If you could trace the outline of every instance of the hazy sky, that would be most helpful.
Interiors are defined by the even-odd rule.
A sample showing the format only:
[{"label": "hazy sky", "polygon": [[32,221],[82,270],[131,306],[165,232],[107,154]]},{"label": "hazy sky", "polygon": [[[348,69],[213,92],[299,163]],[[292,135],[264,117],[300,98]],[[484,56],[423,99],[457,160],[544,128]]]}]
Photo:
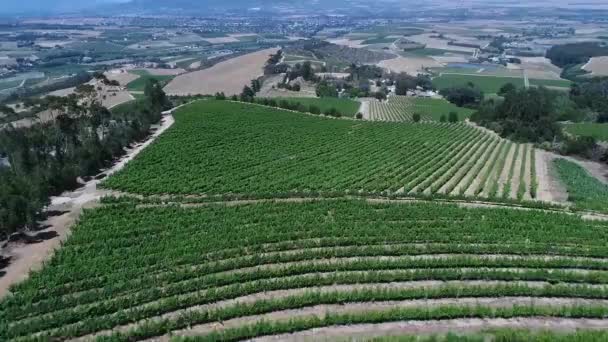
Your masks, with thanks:
[{"label": "hazy sky", "polygon": [[129,0],[0,0],[0,12],[8,13],[12,13],[34,11],[40,11],[42,12],[52,10],[63,11],[67,11],[80,9],[93,6],[96,4],[111,3],[122,2],[126,2]]}]

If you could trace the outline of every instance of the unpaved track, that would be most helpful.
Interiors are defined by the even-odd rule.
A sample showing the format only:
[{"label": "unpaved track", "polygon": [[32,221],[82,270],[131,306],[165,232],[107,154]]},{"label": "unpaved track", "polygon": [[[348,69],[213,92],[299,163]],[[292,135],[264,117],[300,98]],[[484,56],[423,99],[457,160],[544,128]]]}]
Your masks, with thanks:
[{"label": "unpaved track", "polygon": [[538,200],[555,203],[566,203],[568,200],[568,194],[566,189],[562,183],[559,180],[552,168],[553,161],[555,157],[552,153],[548,153],[543,150],[536,150],[536,168],[538,183],[537,196]]},{"label": "unpaved track", "polygon": [[[7,273],[0,278],[0,298],[5,296],[9,291],[10,286],[24,280],[28,277],[30,270],[38,270],[44,261],[50,259],[54,250],[69,236],[70,228],[77,220],[83,209],[96,206],[100,198],[113,193],[110,191],[96,188],[100,180],[92,179],[77,190],[64,193],[57,197],[51,197],[51,204],[46,211],[58,211],[64,214],[51,217],[40,223],[46,228],[39,232],[51,233],[56,231],[57,237],[35,244],[10,244],[2,251],[2,255],[11,257],[11,262],[3,271]],[[120,170],[175,122],[171,114],[172,110],[165,113],[160,124],[152,127],[157,129],[146,141],[127,150],[125,156],[113,166],[102,173],[110,175]]]},{"label": "unpaved track", "polygon": [[428,334],[432,335],[452,333],[475,333],[490,329],[512,329],[545,330],[564,332],[573,332],[579,329],[586,329],[603,330],[608,328],[608,321],[600,319],[545,318],[539,317],[537,318],[487,319],[463,319],[420,321],[406,321],[372,324],[361,324],[345,326],[335,326],[313,329],[295,333],[261,337],[250,340],[252,342],[266,342],[285,341],[294,342],[336,340],[358,340],[389,336],[413,335]]}]

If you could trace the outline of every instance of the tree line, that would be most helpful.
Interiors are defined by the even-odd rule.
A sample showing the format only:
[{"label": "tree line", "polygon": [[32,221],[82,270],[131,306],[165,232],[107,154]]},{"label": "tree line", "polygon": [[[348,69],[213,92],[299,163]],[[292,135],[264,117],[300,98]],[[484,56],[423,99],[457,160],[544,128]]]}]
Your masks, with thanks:
[{"label": "tree line", "polygon": [[78,178],[95,175],[102,169],[111,165],[113,161],[124,153],[124,149],[135,141],[141,140],[148,136],[151,126],[160,120],[162,111],[170,107],[169,102],[157,81],[151,79],[145,87],[145,97],[125,111],[111,111],[104,107],[89,93],[80,92],[66,97],[50,97],[38,105],[46,106],[53,113],[54,119],[48,122],[35,124],[26,128],[15,128],[10,125],[0,132],[0,157],[4,162],[0,164],[0,237],[5,238],[11,233],[25,229],[36,229],[38,220],[44,217],[43,209],[49,204],[49,197],[79,186]]}]

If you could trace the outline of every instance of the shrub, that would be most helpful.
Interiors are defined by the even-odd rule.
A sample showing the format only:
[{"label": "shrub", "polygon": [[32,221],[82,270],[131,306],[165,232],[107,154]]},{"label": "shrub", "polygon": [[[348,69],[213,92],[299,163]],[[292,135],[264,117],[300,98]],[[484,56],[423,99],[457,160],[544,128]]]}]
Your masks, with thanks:
[{"label": "shrub", "polygon": [[452,111],[452,112],[449,113],[448,121],[452,123],[455,123],[459,121],[458,115],[457,112]]},{"label": "shrub", "polygon": [[418,113],[414,113],[412,119],[413,117],[413,121],[416,122],[420,122],[421,118],[420,114]]}]

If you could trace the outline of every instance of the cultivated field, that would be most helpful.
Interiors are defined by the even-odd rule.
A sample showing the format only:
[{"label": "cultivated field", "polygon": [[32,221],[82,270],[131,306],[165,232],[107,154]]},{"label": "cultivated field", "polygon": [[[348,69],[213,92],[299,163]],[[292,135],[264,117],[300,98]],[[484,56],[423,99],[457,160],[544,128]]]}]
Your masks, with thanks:
[{"label": "cultivated field", "polygon": [[442,99],[424,98],[416,98],[401,96],[390,96],[387,101],[380,102],[373,100],[368,101],[367,107],[368,111],[366,118],[371,121],[400,122],[409,122],[413,120],[413,114],[420,114],[423,121],[430,121],[432,120],[439,121],[443,114],[447,118],[450,112],[457,112],[460,121],[467,118],[474,112],[470,109],[458,107]]},{"label": "cultivated field", "polygon": [[444,66],[434,59],[427,57],[423,57],[409,56],[407,57],[399,56],[392,59],[383,60],[376,65],[387,69],[393,72],[399,73],[400,72],[406,72],[412,75],[416,75],[421,72],[423,72],[425,68],[436,68]]},{"label": "cultivated field", "polygon": [[608,184],[600,181],[594,177],[584,168],[574,162],[563,159],[556,159],[553,165],[561,181],[566,187],[569,197],[568,199],[581,209],[585,209],[606,212],[608,207]]},{"label": "cultivated field", "polygon": [[360,102],[344,98],[315,98],[293,97],[280,97],[273,99],[279,103],[282,101],[287,101],[291,103],[297,103],[302,104],[308,112],[311,106],[316,106],[323,113],[331,109],[335,109],[344,116],[353,117],[357,114],[361,106]]},{"label": "cultivated field", "polygon": [[590,72],[594,76],[608,76],[608,56],[603,56],[599,57],[595,57],[591,58],[589,62],[583,66],[583,69]]},{"label": "cultivated field", "polygon": [[219,63],[210,68],[180,75],[174,78],[164,89],[168,95],[213,94],[217,92],[223,92],[227,95],[239,94],[245,85],[249,84],[251,80],[263,74],[262,69],[271,54],[276,53],[277,49],[273,48],[259,51],[227,60]]},{"label": "cultivated field", "polygon": [[516,86],[524,86],[524,77],[511,77],[489,76],[462,74],[442,73],[440,76],[433,78],[433,84],[439,89],[465,85],[469,82],[471,82],[481,89],[485,93],[492,94],[497,93],[502,86],[508,83],[512,83]]},{"label": "cultivated field", "polygon": [[129,72],[133,74],[140,76],[127,84],[127,89],[130,91],[144,91],[146,85],[148,81],[152,79],[156,80],[162,84],[166,84],[172,80],[174,76],[170,74],[153,74],[146,70],[133,70]]},{"label": "cultivated field", "polygon": [[[427,203],[401,204],[354,200],[331,200],[309,202],[244,204],[235,206],[213,205],[168,206],[122,202],[86,212],[61,250],[46,267],[13,289],[13,294],[2,302],[6,338],[18,341],[101,337],[114,341],[137,341],[152,338],[167,340],[172,336],[199,336],[205,341],[242,340],[259,336],[301,331],[321,327],[341,326],[342,338],[359,333],[363,324],[370,324],[365,331],[372,331],[377,323],[401,322],[405,333],[413,324],[438,328],[457,324],[460,331],[479,329],[500,322],[502,327],[544,328],[566,324],[570,327],[601,327],[608,313],[606,292],[608,256],[604,243],[608,237],[608,222],[589,222],[570,215],[502,209],[460,208],[456,206]],[[471,324],[474,318],[485,318],[485,324]]]},{"label": "cultivated field", "polygon": [[564,125],[564,129],[569,133],[573,135],[582,136],[590,136],[595,138],[600,141],[608,142],[608,124],[592,123],[576,123],[574,124],[570,124]]},{"label": "cultivated field", "polygon": [[535,166],[534,150],[527,145],[513,144],[494,135],[468,125],[429,123],[410,124],[380,123],[325,119],[255,105],[217,101],[202,101],[178,111],[174,127],[120,173],[105,183],[107,187],[126,192],[146,194],[182,194],[219,195],[228,193],[259,197],[293,194],[297,195],[339,193],[356,193],[481,197],[497,199],[531,199],[536,197],[538,181]]},{"label": "cultivated field", "polygon": [[[366,122],[318,117],[243,103],[203,100],[177,110],[174,125],[123,169],[105,181],[105,187],[151,197],[108,197],[98,208],[85,211],[69,238],[44,267],[13,288],[0,304],[2,336],[15,341],[81,340],[120,341],[160,340],[231,341],[264,337],[270,340],[287,340],[310,337],[314,329],[314,339],[351,338],[413,333],[474,332],[495,327],[570,331],[576,328],[606,328],[608,313],[608,278],[607,221],[586,221],[575,215],[534,209],[488,208],[481,204],[449,204],[412,200],[450,195],[494,201],[532,199],[539,185],[535,169],[547,169],[530,145],[511,143],[481,129],[464,124]],[[592,188],[575,180],[576,198],[589,195]],[[502,331],[498,335],[524,338],[531,333]],[[573,338],[605,336],[598,333],[578,332]],[[353,198],[338,198],[348,192]],[[608,199],[593,195],[593,201]],[[393,192],[395,197],[377,196]]]}]

